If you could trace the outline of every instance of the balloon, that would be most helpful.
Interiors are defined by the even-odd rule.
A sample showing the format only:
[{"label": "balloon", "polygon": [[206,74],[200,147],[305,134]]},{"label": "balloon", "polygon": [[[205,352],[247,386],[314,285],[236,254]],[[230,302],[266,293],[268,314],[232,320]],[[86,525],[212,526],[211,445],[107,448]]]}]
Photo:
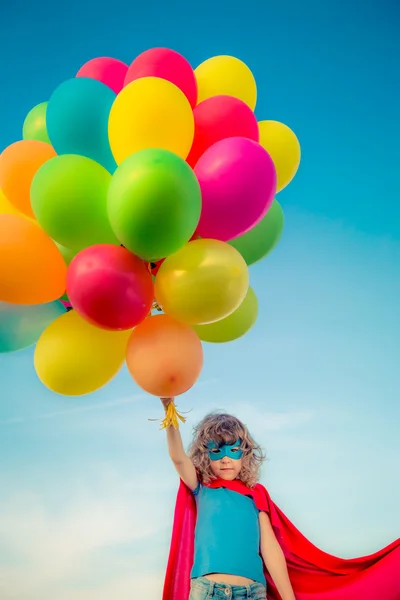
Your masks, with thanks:
[{"label": "balloon", "polygon": [[150,271],[154,278],[156,276],[159,270],[165,259],[165,258],[155,262],[153,262],[149,263],[149,265]]},{"label": "balloon", "polygon": [[32,183],[31,190],[31,201],[33,210],[38,221],[49,236],[60,244],[72,249],[79,250],[98,243],[119,243],[111,229],[107,213],[107,192],[111,176],[104,167],[85,157],[74,155],[63,155],[55,158],[44,165],[37,173]]},{"label": "balloon", "polygon": [[5,149],[0,156],[0,187],[8,200],[20,211],[30,217],[34,217],[30,202],[30,189],[32,180],[39,168],[51,158],[57,156],[52,146],[43,142],[34,140],[23,140],[12,144]]},{"label": "balloon", "polygon": [[145,77],[134,81],[124,88],[117,97],[111,109],[109,120],[109,138],[112,151],[115,159],[118,164],[135,152],[148,148],[159,148],[169,150],[185,160],[190,150],[194,134],[194,119],[191,107],[187,99],[181,90],[170,82],[163,79],[152,77]]},{"label": "balloon", "polygon": [[217,321],[231,314],[242,302],[247,292],[249,283],[249,276],[247,266],[244,260],[236,250],[227,244],[220,241],[208,239],[202,239],[190,242],[179,251],[166,259],[161,266],[156,277],[155,292],[156,298],[165,313],[179,320],[189,324],[203,324]]},{"label": "balloon", "polygon": [[24,216],[14,205],[10,203],[1,190],[0,191],[0,214],[11,214],[20,216]]},{"label": "balloon", "polygon": [[47,131],[46,118],[47,107],[48,103],[47,102],[43,102],[32,108],[26,117],[23,126],[23,140],[34,140],[44,142],[48,144],[51,144]]},{"label": "balloon", "polygon": [[[163,258],[156,262],[150,262],[149,265],[149,269],[152,275],[154,280],[161,266],[165,260],[165,258]],[[200,239],[195,232],[189,241],[192,241],[196,239]]]},{"label": "balloon", "polygon": [[248,266],[257,262],[269,254],[277,245],[281,237],[284,226],[284,216],[282,208],[278,202],[274,200],[271,207],[265,216],[257,225],[242,236],[230,241],[229,244],[238,250],[245,260]]},{"label": "balloon", "polygon": [[64,259],[66,265],[69,266],[69,265],[72,260],[76,255],[79,252],[76,250],[74,250],[66,247],[56,242],[55,243]]},{"label": "balloon", "polygon": [[195,165],[202,154],[211,146],[215,143],[223,139],[233,137],[243,137],[259,142],[259,133],[258,124],[253,112],[244,102],[231,96],[225,96],[221,95],[209,98],[200,103],[194,110],[195,132],[193,144],[190,152],[187,161],[191,166]]},{"label": "balloon", "polygon": [[16,304],[39,304],[56,300],[64,293],[66,286],[66,266],[62,257],[55,244],[40,228],[37,224],[23,217],[4,213],[0,218],[0,301]]},{"label": "balloon", "polygon": [[222,95],[229,95],[240,99],[247,104],[253,111],[256,105],[257,95],[256,83],[252,73],[245,63],[235,57],[222,55],[210,58],[199,65],[195,70],[198,88],[198,103],[213,96]]},{"label": "balloon", "polygon": [[65,309],[61,302],[55,300],[54,302],[30,306],[24,306],[0,302],[0,353],[13,352],[27,348],[36,343],[38,339],[46,327],[59,316],[65,313]]},{"label": "balloon", "polygon": [[203,363],[203,352],[201,343],[195,332],[188,326],[166,315],[156,315],[148,318],[133,330],[128,343],[126,360],[131,376],[142,389],[151,394],[158,397],[175,397],[185,392],[192,387],[200,375]]},{"label": "balloon", "polygon": [[246,297],[236,310],[228,316],[221,320],[210,324],[202,325],[192,325],[193,329],[202,341],[214,343],[226,343],[237,339],[243,336],[252,328],[256,321],[258,313],[258,302],[255,293],[251,287],[249,287]]},{"label": "balloon", "polygon": [[82,319],[76,311],[72,310],[61,316],[48,326],[39,339],[36,346],[34,357],[34,365],[38,376],[42,383],[51,390],[59,394],[75,396],[90,393],[100,388],[110,381],[122,367],[124,362],[130,331],[112,332],[97,328]]},{"label": "balloon", "polygon": [[108,87],[102,83],[93,79],[85,78],[73,78],[62,83],[53,93],[49,101],[47,111],[47,128],[50,139],[58,154],[76,154],[92,159],[100,164],[112,173],[117,168],[110,149],[108,137],[108,121],[110,110],[116,97],[115,93]]},{"label": "balloon", "polygon": [[277,193],[285,188],[294,177],[300,164],[301,152],[299,141],[293,131],[284,124],[276,121],[263,121],[259,123],[260,143],[267,151],[270,155],[275,165],[277,174]]},{"label": "balloon", "polygon": [[[75,257],[78,251],[70,249],[55,242],[55,243],[61,254],[67,267],[68,267],[73,258]],[[58,300],[67,308],[72,307],[68,297],[67,293],[64,293]],[[68,269],[67,272],[68,275]]]},{"label": "balloon", "polygon": [[94,325],[105,329],[116,330],[132,329],[147,317],[151,309],[154,297],[154,289],[151,275],[145,263],[122,247],[104,244],[92,246],[82,251],[72,260],[67,273],[67,291],[69,299],[75,309],[81,316]]},{"label": "balloon", "polygon": [[199,184],[193,171],[184,160],[169,151],[160,149],[147,149],[136,153],[124,161],[113,176],[108,193],[108,213],[113,230],[122,244],[132,252],[148,261],[157,260],[175,252],[187,242],[193,234],[199,221],[201,206],[201,194]]},{"label": "balloon", "polygon": [[122,89],[124,85],[124,80],[128,69],[128,65],[118,59],[107,57],[99,57],[90,60],[83,65],[77,73],[76,77],[81,78],[90,78],[98,81],[109,87],[117,95]]},{"label": "balloon", "polygon": [[197,95],[197,81],[190,63],[180,54],[173,50],[165,48],[154,48],[141,53],[131,64],[127,72],[125,80],[125,86],[135,80],[145,77],[157,77],[169,81],[179,88],[187,98],[192,108],[196,107]]},{"label": "balloon", "polygon": [[199,224],[197,228],[197,234],[203,238],[212,238],[224,241],[230,240],[242,235],[252,228],[265,216],[273,201],[276,188],[276,174],[274,164],[268,153],[257,143],[249,139],[238,137],[234,137],[219,141],[208,149],[201,157],[195,167],[195,172],[199,181],[202,193],[202,211]]}]

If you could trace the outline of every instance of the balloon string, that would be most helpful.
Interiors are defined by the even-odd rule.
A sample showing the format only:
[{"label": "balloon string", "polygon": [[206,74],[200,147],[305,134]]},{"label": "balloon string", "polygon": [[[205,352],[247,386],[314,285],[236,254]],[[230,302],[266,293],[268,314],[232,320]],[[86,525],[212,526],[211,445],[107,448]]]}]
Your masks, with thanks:
[{"label": "balloon string", "polygon": [[167,407],[166,411],[166,415],[163,420],[155,419],[147,419],[150,421],[161,421],[160,430],[168,428],[172,426],[177,430],[179,426],[178,418],[182,423],[185,423],[187,419],[182,414],[187,414],[192,411],[188,411],[185,413],[179,413],[174,402],[170,402]]},{"label": "balloon string", "polygon": [[162,308],[156,301],[154,301],[148,315],[148,317],[151,317],[154,310],[155,310],[158,312],[162,312],[163,309]]}]

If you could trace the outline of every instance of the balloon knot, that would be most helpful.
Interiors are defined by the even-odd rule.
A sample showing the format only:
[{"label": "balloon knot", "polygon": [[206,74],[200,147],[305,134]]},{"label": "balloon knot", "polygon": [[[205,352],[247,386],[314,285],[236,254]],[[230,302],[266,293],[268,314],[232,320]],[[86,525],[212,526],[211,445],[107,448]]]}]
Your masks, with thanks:
[{"label": "balloon knot", "polygon": [[[179,419],[182,423],[186,423],[186,418],[180,413],[178,411],[174,402],[172,400],[168,405],[166,409],[166,416],[161,422],[160,430],[162,430],[171,427],[178,429],[179,425]],[[149,421],[155,421],[159,419],[149,419]]]}]

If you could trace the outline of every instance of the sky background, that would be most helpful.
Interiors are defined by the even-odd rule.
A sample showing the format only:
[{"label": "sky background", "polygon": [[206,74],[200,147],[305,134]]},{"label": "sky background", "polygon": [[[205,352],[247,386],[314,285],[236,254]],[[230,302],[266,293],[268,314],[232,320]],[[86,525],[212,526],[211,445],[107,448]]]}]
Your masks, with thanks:
[{"label": "sky background", "polygon": [[[192,426],[209,410],[222,408],[242,418],[269,455],[261,479],[284,512],[318,547],[343,557],[368,555],[400,536],[399,425],[400,188],[399,179],[400,146],[399,11],[393,0],[320,3],[316,0],[246,3],[206,0],[197,4],[156,0],[150,3],[86,1],[65,3],[16,1],[0,8],[0,148],[20,139],[24,117],[33,106],[48,99],[55,86],[75,75],[82,64],[94,56],[114,56],[130,63],[139,52],[154,46],[168,46],[184,54],[194,67],[210,56],[229,53],[248,63],[258,82],[257,118],[281,120],[295,131],[302,145],[302,163],[294,182],[277,197],[285,210],[286,228],[278,248],[266,260],[251,269],[251,283],[260,301],[259,320],[244,339],[222,346],[205,345],[205,365],[200,382],[178,402],[181,410],[192,410],[181,433],[188,444]],[[81,398],[59,397],[43,387],[34,374],[32,349],[0,357],[0,597],[4,600],[128,600],[141,597],[160,600],[178,480],[167,456],[164,434],[149,419],[163,416],[158,401],[141,393],[124,368],[103,390]]]}]

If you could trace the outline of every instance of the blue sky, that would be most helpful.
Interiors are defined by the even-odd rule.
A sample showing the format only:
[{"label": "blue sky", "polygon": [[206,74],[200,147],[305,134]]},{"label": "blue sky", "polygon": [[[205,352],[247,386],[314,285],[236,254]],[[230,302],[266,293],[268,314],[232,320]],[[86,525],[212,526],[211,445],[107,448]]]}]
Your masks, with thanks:
[{"label": "blue sky", "polygon": [[[195,66],[208,57],[222,53],[236,55],[252,68],[258,84],[257,118],[281,120],[293,128],[302,143],[302,165],[293,183],[278,196],[286,215],[286,230],[279,246],[269,258],[251,269],[251,281],[260,301],[260,318],[250,334],[233,344],[205,347],[205,366],[200,383],[178,403],[184,411],[192,409],[182,433],[188,443],[192,425],[209,410],[222,407],[243,419],[269,454],[261,476],[276,501],[301,530],[324,550],[343,556],[364,555],[387,544],[400,535],[398,458],[400,451],[399,425],[400,285],[400,186],[398,177],[400,122],[398,115],[400,92],[397,72],[400,41],[397,34],[398,12],[393,2],[336,2],[328,5],[315,1],[276,3],[204,2],[195,6],[178,1],[173,7],[159,1],[135,7],[133,3],[70,2],[64,9],[46,1],[4,8],[0,34],[2,93],[0,97],[0,144],[2,148],[20,138],[23,119],[32,106],[47,99],[58,83],[72,76],[87,59],[103,54],[130,61],[145,48],[164,45],[182,52]],[[38,382],[32,365],[33,349],[0,358],[0,596],[6,600],[108,600],[112,597],[127,600],[145,593],[149,600],[159,599],[166,559],[177,480],[166,454],[164,436],[148,418],[162,417],[157,400],[142,394],[125,369],[105,388],[81,399],[55,396]]]}]

